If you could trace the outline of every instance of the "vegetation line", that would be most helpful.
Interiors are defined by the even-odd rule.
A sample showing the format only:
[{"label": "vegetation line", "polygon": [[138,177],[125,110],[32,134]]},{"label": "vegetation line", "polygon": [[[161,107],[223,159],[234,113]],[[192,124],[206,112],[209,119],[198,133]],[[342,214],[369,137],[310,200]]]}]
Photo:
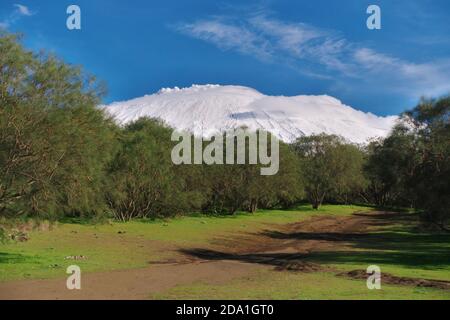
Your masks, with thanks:
[{"label": "vegetation line", "polygon": [[288,208],[301,201],[308,201],[317,210],[324,202],[345,204],[360,203],[367,205],[408,207],[421,211],[424,219],[446,229],[450,216],[450,126],[449,122],[450,98],[422,100],[417,107],[403,114],[400,121],[389,137],[373,141],[366,145],[355,145],[337,136],[323,134],[299,138],[294,144],[280,144],[280,170],[275,176],[261,176],[259,165],[173,165],[170,155],[175,143],[170,140],[172,130],[157,120],[144,118],[120,128],[98,108],[104,91],[100,83],[77,67],[69,66],[54,56],[41,53],[35,54],[24,49],[17,35],[1,33],[0,41],[0,238],[9,238],[8,222],[25,217],[57,219],[63,217],[111,217],[121,221],[128,221],[135,218],[167,217],[195,212],[214,214],[233,214],[240,210],[254,212],[258,209]]}]

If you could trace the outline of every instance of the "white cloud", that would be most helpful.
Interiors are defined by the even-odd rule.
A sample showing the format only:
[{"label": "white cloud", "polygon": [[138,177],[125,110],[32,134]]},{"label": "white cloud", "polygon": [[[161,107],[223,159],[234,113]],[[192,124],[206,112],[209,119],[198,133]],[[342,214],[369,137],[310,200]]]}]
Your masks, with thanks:
[{"label": "white cloud", "polygon": [[14,7],[16,7],[17,12],[22,15],[27,16],[32,16],[34,14],[27,6],[20,4],[14,4]]},{"label": "white cloud", "polygon": [[[346,52],[349,46],[348,42],[334,32],[323,30],[304,23],[286,23],[275,19],[271,19],[262,14],[238,21],[224,17],[198,21],[178,26],[177,30],[196,38],[209,42],[222,49],[231,49],[248,55],[252,55],[259,59],[277,61],[281,59],[286,63],[301,60],[307,61],[311,64],[317,64],[323,67],[338,70],[348,75],[352,74],[351,66],[347,65],[340,56]],[[303,66],[304,73],[317,74],[311,70],[306,70],[308,66]]]},{"label": "white cloud", "polygon": [[381,53],[374,50],[349,41],[336,31],[322,29],[303,23],[286,22],[271,18],[264,14],[260,14],[242,19],[223,17],[199,21],[179,26],[177,30],[195,38],[211,43],[224,50],[233,50],[244,54],[254,56],[260,60],[290,65],[303,74],[314,77],[334,77],[345,78],[355,86],[368,85],[374,88],[383,88],[388,91],[401,93],[410,96],[425,95],[440,95],[450,91],[450,60],[415,63]]},{"label": "white cloud", "polygon": [[20,4],[14,4],[14,8],[16,8],[2,21],[0,21],[0,28],[7,29],[17,22],[20,18],[24,16],[28,17],[34,15],[35,13],[30,10],[27,6]]},{"label": "white cloud", "polygon": [[433,61],[425,63],[416,63],[403,60],[399,58],[393,57],[380,53],[368,48],[360,48],[354,52],[355,61],[370,74],[380,77],[380,80],[386,81],[390,84],[395,83],[393,89],[406,94],[413,94],[419,92],[426,95],[440,95],[450,91],[450,59]]},{"label": "white cloud", "polygon": [[271,49],[269,43],[263,38],[243,26],[239,26],[230,24],[220,21],[220,19],[214,19],[216,20],[200,21],[190,24],[186,24],[177,27],[177,30],[196,38],[212,43],[218,47],[225,50],[235,50],[242,53],[255,55],[261,59],[268,59],[271,55]]},{"label": "white cloud", "polygon": [[374,51],[374,50],[367,48],[360,48],[354,51],[354,56],[356,61],[364,65],[366,68],[375,70],[380,67],[391,67],[397,65],[400,61],[400,60]]},{"label": "white cloud", "polygon": [[292,24],[281,23],[280,21],[268,19],[264,16],[257,16],[250,19],[251,25],[265,34],[274,37],[276,42],[279,47],[292,52],[296,55],[301,56],[304,54],[303,49],[305,44],[312,40],[326,36],[326,33],[302,23]]}]

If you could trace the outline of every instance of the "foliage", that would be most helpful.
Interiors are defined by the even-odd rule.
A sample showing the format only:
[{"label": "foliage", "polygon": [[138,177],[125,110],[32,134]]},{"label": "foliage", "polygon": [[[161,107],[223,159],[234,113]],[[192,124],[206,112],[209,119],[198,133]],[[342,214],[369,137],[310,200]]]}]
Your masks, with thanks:
[{"label": "foliage", "polygon": [[114,148],[114,139],[115,133],[112,122],[106,118],[96,107],[99,103],[100,91],[94,78],[85,76],[80,69],[63,63],[54,57],[42,54],[34,55],[24,49],[18,42],[18,37],[13,35],[0,36],[0,68],[2,75],[0,79],[0,214],[17,216],[25,214],[54,217],[60,214],[83,214],[103,212],[105,207],[101,194],[104,176],[102,172],[109,160]]},{"label": "foliage", "polygon": [[339,136],[321,134],[298,138],[292,147],[300,158],[300,164],[304,179],[307,195],[314,209],[318,209],[326,198],[339,200],[348,202],[351,195],[359,192],[364,188],[365,182],[363,171],[364,156],[362,151],[357,146],[347,143]]},{"label": "foliage", "polygon": [[[174,144],[171,140],[173,130],[158,120],[142,119],[120,128],[99,109],[104,87],[91,76],[87,75],[78,67],[68,65],[52,55],[35,54],[24,49],[17,34],[0,33],[0,217],[99,217],[109,214],[122,221],[134,218],[164,217],[201,211],[216,214],[233,214],[241,210],[255,213],[256,209],[287,208],[307,198],[316,210],[323,202],[352,203],[362,202],[384,206],[408,206],[423,211],[424,217],[444,227],[450,217],[450,135],[449,120],[450,98],[422,100],[416,108],[402,115],[401,122],[387,138],[374,141],[364,147],[352,144],[337,136],[323,134],[300,138],[291,145],[279,143],[279,171],[273,176],[261,176],[262,164],[250,164],[248,154],[243,164],[188,164],[174,165],[170,159]],[[238,153],[237,146],[232,150],[235,160]],[[245,150],[249,150],[249,140],[245,139]],[[256,132],[259,141],[261,132]]]},{"label": "foliage", "polygon": [[172,130],[156,120],[142,118],[125,128],[121,140],[121,148],[112,162],[108,174],[110,188],[106,195],[107,201],[117,219],[124,221],[134,218],[143,218],[176,215],[190,210],[190,199],[194,196],[192,192],[184,190],[184,180],[177,176],[170,157],[172,146],[170,138]]},{"label": "foliage", "polygon": [[438,223],[444,228],[450,217],[450,101],[450,97],[444,97],[440,99],[422,100],[417,107],[403,114],[400,122],[389,137],[384,140],[371,145],[367,167],[374,200],[379,205],[393,204],[398,205],[407,205],[423,211],[427,220]]},{"label": "foliage", "polygon": [[[232,214],[239,210],[245,210],[253,213],[259,208],[274,208],[278,206],[288,207],[299,201],[303,195],[303,187],[301,175],[299,171],[298,160],[294,153],[290,150],[286,144],[280,142],[279,151],[279,171],[273,175],[261,175],[261,168],[266,166],[261,164],[261,160],[258,155],[258,164],[249,164],[249,153],[247,151],[245,164],[225,165],[215,165],[203,167],[206,177],[209,182],[209,199],[204,207],[205,211],[217,213],[226,212]],[[276,139],[269,134],[269,153],[271,153],[270,146],[271,146],[270,139]],[[233,150],[235,159],[238,151],[237,144]],[[250,150],[249,145],[249,140],[246,140],[246,146],[245,150]],[[261,134],[267,134],[264,132],[256,132],[259,141]],[[259,142],[257,144],[256,151],[259,156]]]}]

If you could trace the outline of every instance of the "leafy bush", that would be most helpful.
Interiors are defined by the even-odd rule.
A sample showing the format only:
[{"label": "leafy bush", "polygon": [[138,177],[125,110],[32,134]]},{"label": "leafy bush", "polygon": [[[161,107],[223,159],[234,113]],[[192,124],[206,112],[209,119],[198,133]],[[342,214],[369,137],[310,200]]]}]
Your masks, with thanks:
[{"label": "leafy bush", "polygon": [[26,215],[54,217],[61,214],[83,214],[104,212],[105,206],[101,192],[104,180],[104,170],[114,152],[115,126],[96,107],[100,101],[100,90],[94,78],[85,76],[80,69],[63,63],[54,57],[41,54],[35,55],[25,50],[18,42],[17,35],[1,35],[0,40],[0,67],[2,74],[0,81],[0,215]]},{"label": "leafy bush", "polygon": [[181,177],[177,176],[170,156],[171,154],[172,144],[170,139],[172,130],[156,120],[142,118],[128,125],[124,130],[121,140],[121,148],[112,162],[108,173],[109,187],[106,195],[107,201],[115,217],[120,220],[125,221],[135,218],[171,216],[191,210],[191,198],[194,193],[184,189],[185,182]]}]

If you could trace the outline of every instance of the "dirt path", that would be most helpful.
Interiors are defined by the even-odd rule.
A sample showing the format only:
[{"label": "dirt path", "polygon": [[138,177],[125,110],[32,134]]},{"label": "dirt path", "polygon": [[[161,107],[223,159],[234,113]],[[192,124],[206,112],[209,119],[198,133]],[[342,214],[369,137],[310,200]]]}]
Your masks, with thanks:
[{"label": "dirt path", "polygon": [[203,263],[195,262],[187,264],[155,265],[145,269],[126,270],[86,274],[82,275],[81,290],[67,290],[66,285],[66,279],[42,280],[28,280],[11,282],[0,284],[0,300],[21,299],[45,300],[100,299],[149,299],[151,295],[168,289],[176,285],[187,284],[201,280],[207,283],[216,284],[227,282],[237,277],[242,277],[255,271],[254,265],[230,261],[216,261],[218,262]]},{"label": "dirt path", "polygon": [[[325,216],[315,217],[305,221],[282,226],[271,226],[259,233],[238,233],[235,237],[217,238],[206,248],[180,248],[177,261],[162,261],[158,264],[153,264],[144,269],[114,271],[88,274],[82,276],[82,290],[66,290],[66,279],[17,281],[0,284],[0,299],[147,299],[152,294],[164,291],[178,285],[182,285],[200,281],[213,284],[225,283],[233,279],[248,276],[264,268],[275,268],[279,270],[292,270],[309,272],[321,270],[334,271],[319,264],[308,261],[309,255],[316,252],[345,250],[354,241],[370,241],[371,235],[367,233],[369,229],[391,223],[400,218],[403,223],[408,223],[406,216],[397,213],[373,212],[371,213],[358,213],[348,217]],[[405,279],[407,285],[421,285],[409,279]],[[450,284],[439,282],[439,285],[450,288]],[[421,281],[427,286],[435,286],[431,283]],[[399,280],[394,278],[393,283],[402,284]],[[354,273],[346,276],[353,277]]]},{"label": "dirt path", "polygon": [[380,212],[372,213],[357,213],[347,217],[327,216],[318,216],[305,221],[281,226],[271,227],[260,232],[237,236],[232,238],[216,238],[213,243],[219,249],[211,248],[189,248],[179,250],[188,257],[197,261],[235,261],[273,266],[280,270],[319,271],[317,270],[329,271],[333,270],[317,264],[306,261],[310,254],[322,251],[335,251],[348,249],[355,239],[369,238],[368,232],[369,228],[383,225],[383,219],[390,218],[391,221],[399,214]]}]

